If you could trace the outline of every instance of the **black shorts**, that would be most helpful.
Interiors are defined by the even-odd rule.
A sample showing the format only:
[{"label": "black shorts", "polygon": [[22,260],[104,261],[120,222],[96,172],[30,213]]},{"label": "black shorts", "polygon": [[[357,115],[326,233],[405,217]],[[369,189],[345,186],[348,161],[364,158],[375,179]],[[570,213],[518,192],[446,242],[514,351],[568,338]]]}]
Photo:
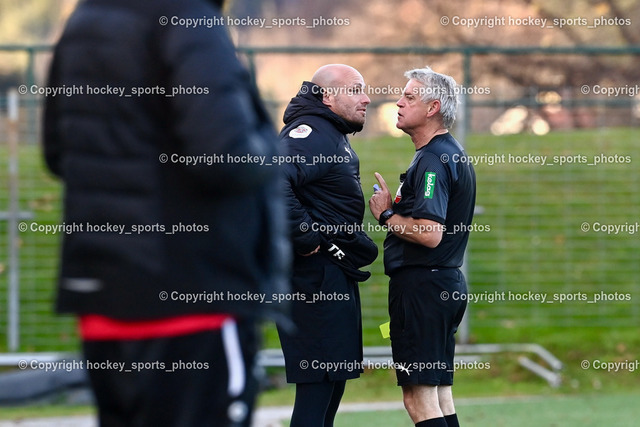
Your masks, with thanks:
[{"label": "black shorts", "polygon": [[174,337],[133,340],[83,341],[85,361],[98,407],[98,418],[101,426],[126,426],[135,427],[158,426],[250,426],[253,407],[258,388],[258,382],[254,375],[254,360],[258,346],[255,324],[249,321],[240,322],[228,321],[221,330],[214,330]]},{"label": "black shorts", "polygon": [[455,341],[454,335],[462,319],[466,306],[466,298],[459,296],[468,294],[465,279],[459,269],[445,269],[435,270],[419,267],[410,267],[399,270],[390,277],[389,298],[390,330],[393,357],[396,367],[398,386],[415,384],[428,385],[453,385]]}]

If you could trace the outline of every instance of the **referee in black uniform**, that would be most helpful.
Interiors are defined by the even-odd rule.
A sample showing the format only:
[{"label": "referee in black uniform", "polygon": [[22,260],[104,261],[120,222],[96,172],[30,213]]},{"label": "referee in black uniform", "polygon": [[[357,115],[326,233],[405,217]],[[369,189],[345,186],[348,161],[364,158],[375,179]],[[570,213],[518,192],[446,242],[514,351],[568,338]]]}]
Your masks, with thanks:
[{"label": "referee in black uniform", "polygon": [[373,216],[390,229],[384,243],[385,273],[390,277],[389,306],[392,350],[394,361],[400,369],[396,370],[398,385],[402,387],[405,407],[417,427],[446,427],[459,426],[452,396],[455,333],[466,309],[466,299],[447,297],[455,292],[467,294],[465,279],[459,268],[462,264],[475,204],[476,184],[475,173],[462,147],[448,131],[454,122],[457,105],[456,82],[449,76],[437,73],[427,68],[408,71],[405,75],[409,80],[397,105],[399,109],[396,126],[410,136],[416,148],[416,153],[406,172],[400,175],[400,185],[393,201],[386,183],[380,174],[375,173],[381,189],[375,192],[369,203]]}]

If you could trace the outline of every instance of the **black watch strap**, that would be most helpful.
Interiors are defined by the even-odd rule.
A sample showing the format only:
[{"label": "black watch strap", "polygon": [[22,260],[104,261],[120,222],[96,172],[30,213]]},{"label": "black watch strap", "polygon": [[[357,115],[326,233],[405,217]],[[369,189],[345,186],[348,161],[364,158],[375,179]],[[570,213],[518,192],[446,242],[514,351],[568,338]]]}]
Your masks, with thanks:
[{"label": "black watch strap", "polygon": [[395,214],[395,212],[391,209],[387,209],[380,214],[379,219],[379,224],[382,226],[384,226],[389,218]]}]

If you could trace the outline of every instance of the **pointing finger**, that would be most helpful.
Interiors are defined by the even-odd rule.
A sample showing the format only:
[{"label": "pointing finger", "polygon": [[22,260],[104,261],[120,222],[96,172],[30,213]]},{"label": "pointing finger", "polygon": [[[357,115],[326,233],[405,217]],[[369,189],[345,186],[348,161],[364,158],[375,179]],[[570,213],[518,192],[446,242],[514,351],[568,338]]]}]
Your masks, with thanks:
[{"label": "pointing finger", "polygon": [[380,186],[383,191],[389,191],[388,187],[382,175],[377,172],[374,173],[374,174]]}]

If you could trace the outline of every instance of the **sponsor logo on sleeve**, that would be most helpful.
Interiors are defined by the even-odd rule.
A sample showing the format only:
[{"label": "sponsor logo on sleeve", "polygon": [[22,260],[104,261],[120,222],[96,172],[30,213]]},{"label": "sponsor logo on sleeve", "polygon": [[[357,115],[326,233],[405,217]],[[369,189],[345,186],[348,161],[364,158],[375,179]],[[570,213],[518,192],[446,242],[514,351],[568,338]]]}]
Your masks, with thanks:
[{"label": "sponsor logo on sleeve", "polygon": [[434,172],[426,172],[425,175],[425,187],[424,198],[427,199],[432,199],[434,195],[436,180],[436,173]]}]

